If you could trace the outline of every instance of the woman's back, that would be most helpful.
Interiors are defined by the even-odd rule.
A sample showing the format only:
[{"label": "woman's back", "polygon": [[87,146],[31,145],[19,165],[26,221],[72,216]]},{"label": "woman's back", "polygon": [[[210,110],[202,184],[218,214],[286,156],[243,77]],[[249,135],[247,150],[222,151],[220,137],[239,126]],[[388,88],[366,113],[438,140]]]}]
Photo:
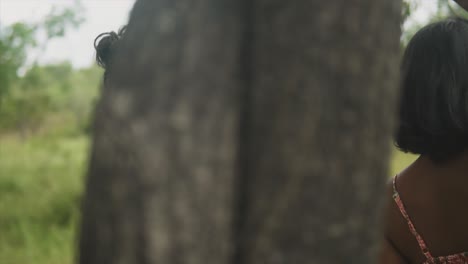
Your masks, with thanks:
[{"label": "woman's back", "polygon": [[468,252],[468,156],[463,156],[458,159],[442,164],[438,164],[425,157],[420,158],[406,170],[399,174],[389,188],[392,198],[387,211],[387,218],[386,235],[389,242],[405,261],[411,263],[468,263],[468,255],[463,252]]},{"label": "woman's back", "polygon": [[389,198],[393,197],[387,209],[386,243],[381,263],[468,263],[468,259],[463,252],[468,251],[468,84],[468,20],[460,18],[449,18],[423,27],[413,36],[408,44],[403,57],[401,69],[401,93],[399,113],[399,121],[395,141],[396,145],[403,151],[420,155],[419,159],[396,177],[395,185],[389,186]]}]

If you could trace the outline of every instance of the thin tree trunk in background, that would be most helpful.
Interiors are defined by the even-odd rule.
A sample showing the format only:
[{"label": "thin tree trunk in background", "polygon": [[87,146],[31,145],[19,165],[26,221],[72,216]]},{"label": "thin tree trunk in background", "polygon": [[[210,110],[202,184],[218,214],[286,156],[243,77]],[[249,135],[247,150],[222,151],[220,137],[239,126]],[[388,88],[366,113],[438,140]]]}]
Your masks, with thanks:
[{"label": "thin tree trunk in background", "polygon": [[362,263],[372,263],[380,238],[379,219],[390,149],[389,143],[393,126],[398,77],[400,1],[394,0],[290,0],[242,0],[138,0],[133,11],[126,35],[119,47],[119,55],[110,71],[96,115],[93,148],[83,208],[79,255],[80,264],[130,263],[141,264],[159,264]]}]

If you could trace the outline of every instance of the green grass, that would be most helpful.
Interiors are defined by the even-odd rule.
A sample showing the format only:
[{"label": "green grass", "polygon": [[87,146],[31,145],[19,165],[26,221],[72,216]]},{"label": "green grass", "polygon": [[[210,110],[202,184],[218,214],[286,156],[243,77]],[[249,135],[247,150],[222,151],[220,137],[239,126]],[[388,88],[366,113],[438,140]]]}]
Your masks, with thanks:
[{"label": "green grass", "polygon": [[[24,141],[15,136],[0,137],[0,264],[72,264],[74,259],[76,244],[76,229],[79,216],[79,202],[83,187],[83,177],[85,169],[88,140],[86,136],[62,131],[34,137]],[[395,150],[391,165],[391,176],[405,168],[414,160],[416,156],[404,154]]]},{"label": "green grass", "polygon": [[85,136],[46,136],[35,137],[24,141],[14,136],[0,138],[0,264],[73,264],[77,221],[79,217],[79,203],[82,190],[88,141]]},{"label": "green grass", "polygon": [[407,154],[397,150],[398,149],[394,149],[393,152],[392,159],[390,165],[390,176],[394,176],[395,175],[404,169],[412,163],[418,156],[411,154]]}]

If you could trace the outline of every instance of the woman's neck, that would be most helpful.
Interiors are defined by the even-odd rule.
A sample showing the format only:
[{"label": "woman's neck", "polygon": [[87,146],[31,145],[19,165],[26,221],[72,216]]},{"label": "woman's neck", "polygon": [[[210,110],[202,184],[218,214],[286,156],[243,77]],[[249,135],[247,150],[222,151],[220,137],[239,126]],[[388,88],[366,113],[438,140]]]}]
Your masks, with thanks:
[{"label": "woman's neck", "polygon": [[434,189],[441,191],[446,191],[455,192],[458,194],[466,194],[468,198],[468,154],[461,155],[454,159],[443,162],[435,162],[428,157],[423,155],[419,157],[416,161],[405,170],[401,174],[411,174],[411,178],[412,178],[421,185],[421,182],[426,182],[434,187]]}]

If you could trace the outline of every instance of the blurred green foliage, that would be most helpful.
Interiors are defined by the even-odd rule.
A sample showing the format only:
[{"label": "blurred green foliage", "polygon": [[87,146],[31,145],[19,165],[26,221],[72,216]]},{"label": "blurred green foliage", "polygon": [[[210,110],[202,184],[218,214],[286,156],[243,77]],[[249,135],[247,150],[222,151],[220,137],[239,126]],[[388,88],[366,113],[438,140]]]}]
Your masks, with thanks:
[{"label": "blurred green foliage", "polygon": [[83,190],[83,178],[86,168],[86,154],[88,150],[88,138],[83,135],[71,136],[61,132],[54,134],[30,137],[24,140],[12,135],[0,137],[0,263],[11,264],[72,264],[75,255],[77,224],[79,220],[80,201]]},{"label": "blurred green foliage", "polygon": [[[7,131],[18,131],[23,135],[36,131],[47,116],[52,113],[66,110],[75,114],[78,122],[85,122],[85,117],[90,112],[90,103],[97,94],[97,87],[96,83],[101,74],[96,66],[89,69],[76,71],[66,62],[60,64],[43,66],[39,65],[34,61],[27,65],[28,53],[41,53],[52,39],[65,36],[67,30],[79,27],[84,20],[81,7],[78,1],[76,6],[59,10],[54,8],[43,20],[33,24],[32,23],[18,22],[0,29],[0,133]],[[24,75],[20,75],[20,70],[25,71]]]},{"label": "blurred green foliage", "polygon": [[431,21],[437,21],[449,16],[457,16],[465,18],[468,18],[468,12],[463,9],[457,4],[454,1],[450,0],[437,0],[437,10],[435,14],[431,17]]},{"label": "blurred green foliage", "polygon": [[98,94],[99,83],[102,76],[102,71],[96,66],[85,69],[74,70],[68,62],[59,64],[42,66],[35,64],[27,71],[25,75],[18,79],[11,85],[11,89],[8,94],[4,97],[0,106],[0,132],[11,131],[15,131],[25,135],[36,132],[47,123],[48,117],[54,116],[71,114],[75,118],[75,122],[83,129],[88,128],[89,115],[91,111]]},{"label": "blurred green foliage", "polygon": [[438,21],[445,18],[449,17],[454,16],[462,17],[468,19],[468,12],[463,9],[456,3],[452,0],[403,0],[402,17],[403,15],[402,25],[407,21],[411,19],[411,17],[416,10],[420,7],[422,1],[426,1],[435,3],[436,7],[435,12],[429,14],[429,20],[423,24],[419,23],[413,23],[409,26],[404,29],[401,37],[402,47],[406,46],[411,37],[422,27],[426,24],[432,22]]},{"label": "blurred green foliage", "polygon": [[28,48],[33,47],[37,45],[36,41],[34,37],[37,27],[36,25],[29,25],[25,23],[16,23],[8,27],[1,29],[0,34],[0,100],[0,105],[5,99],[5,97],[11,89],[12,84],[18,79],[18,70],[25,63],[26,57],[26,52]]},{"label": "blurred green foliage", "polygon": [[[67,29],[79,27],[84,21],[81,5],[77,1],[75,6],[59,10],[54,8],[43,20],[33,24],[22,22],[18,22],[6,27],[0,29],[0,98],[4,98],[8,94],[17,78],[19,69],[24,66],[27,58],[27,53],[37,49],[44,48],[50,40],[64,36]],[[45,38],[40,38],[41,35],[45,35]]]},{"label": "blurred green foliage", "polygon": [[98,95],[103,72],[97,65],[82,69],[76,69],[68,62],[46,65],[42,65],[31,59],[31,54],[40,55],[51,40],[65,36],[72,29],[79,27],[83,21],[83,15],[79,5],[65,9],[54,9],[42,20],[35,23],[19,22],[0,28],[0,263],[11,264],[72,264],[75,250],[76,229],[79,218],[79,207],[83,186],[83,177],[85,173],[89,140],[86,132],[89,130],[91,113]]}]

